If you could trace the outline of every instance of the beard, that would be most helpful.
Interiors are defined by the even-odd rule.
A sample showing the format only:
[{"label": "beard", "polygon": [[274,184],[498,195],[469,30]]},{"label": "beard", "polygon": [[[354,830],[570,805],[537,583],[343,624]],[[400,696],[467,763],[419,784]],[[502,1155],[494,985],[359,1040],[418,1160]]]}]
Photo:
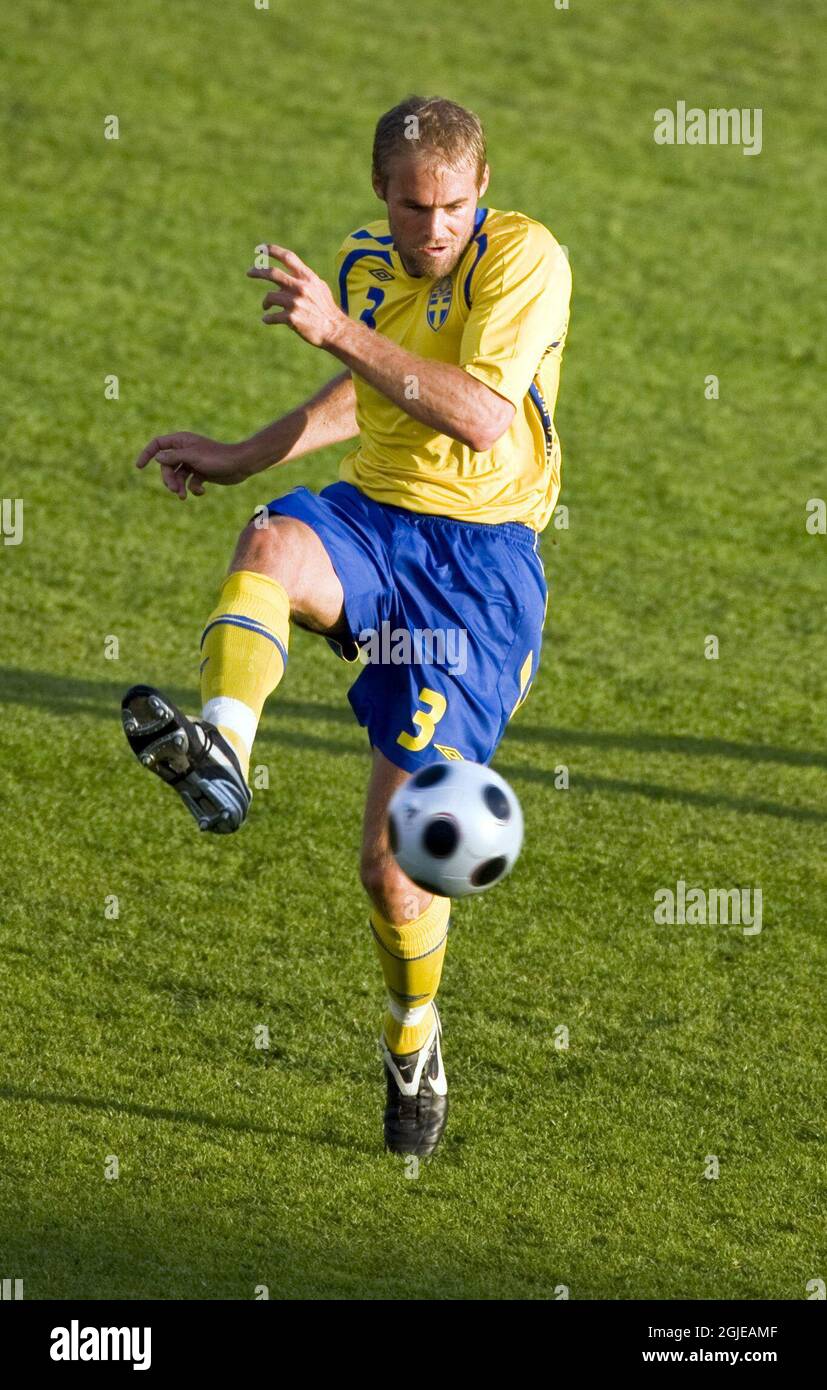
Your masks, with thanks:
[{"label": "beard", "polygon": [[402,249],[396,246],[407,272],[416,277],[440,279],[450,274],[459,262],[468,244],[468,239],[464,244],[448,248],[438,256],[430,255],[420,250]]}]

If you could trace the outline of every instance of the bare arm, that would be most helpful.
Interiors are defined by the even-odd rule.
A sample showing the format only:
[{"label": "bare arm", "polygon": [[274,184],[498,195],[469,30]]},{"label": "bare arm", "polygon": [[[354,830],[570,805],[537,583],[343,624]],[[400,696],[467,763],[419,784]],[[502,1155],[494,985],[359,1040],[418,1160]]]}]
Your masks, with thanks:
[{"label": "bare arm", "polygon": [[358,434],[355,413],[355,391],[350,371],[345,371],[333,379],[311,398],[236,446],[248,477],[273,465],[289,462],[321,448],[351,439]]},{"label": "bare arm", "polygon": [[144,448],[135,465],[142,470],[154,457],[159,464],[165,486],[184,500],[188,489],[196,495],[203,495],[205,482],[223,485],[239,483],[272,466],[290,461],[318,449],[353,438],[358,434],[355,413],[355,392],[350,371],[345,371],[330,381],[312,397],[249,438],[233,444],[222,443],[190,432],[178,432],[156,437]]},{"label": "bare arm", "polygon": [[326,345],[327,350],[414,418],[478,452],[488,450],[511,424],[516,410],[512,404],[458,365],[430,360],[411,353],[380,333],[342,315],[335,334]]},{"label": "bare arm", "polygon": [[336,304],[326,283],[290,249],[270,244],[268,254],[286,266],[288,273],[274,267],[249,269],[248,276],[272,281],[280,288],[265,295],[263,308],[281,307],[282,312],[264,314],[264,323],[286,324],[310,344],[328,351],[415,419],[477,451],[487,451],[510,426],[516,410],[513,404],[456,364],[438,362],[412,354],[382,334],[348,318]]}]

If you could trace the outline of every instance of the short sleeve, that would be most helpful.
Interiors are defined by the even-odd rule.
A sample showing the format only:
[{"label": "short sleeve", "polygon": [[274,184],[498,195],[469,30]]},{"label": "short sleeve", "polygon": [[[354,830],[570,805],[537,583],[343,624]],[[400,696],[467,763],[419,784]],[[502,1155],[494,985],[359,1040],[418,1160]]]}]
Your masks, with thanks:
[{"label": "short sleeve", "polygon": [[347,272],[344,268],[344,263],[349,247],[349,238],[342,243],[336,254],[334,264],[334,293],[340,308],[347,312],[348,308],[348,299],[346,281]]},{"label": "short sleeve", "polygon": [[529,223],[497,246],[492,246],[482,258],[472,282],[471,295],[472,303],[461,341],[460,366],[518,407],[525,398],[542,357],[550,347],[563,343],[567,327],[571,289],[571,273],[566,256],[551,234],[540,223]]}]

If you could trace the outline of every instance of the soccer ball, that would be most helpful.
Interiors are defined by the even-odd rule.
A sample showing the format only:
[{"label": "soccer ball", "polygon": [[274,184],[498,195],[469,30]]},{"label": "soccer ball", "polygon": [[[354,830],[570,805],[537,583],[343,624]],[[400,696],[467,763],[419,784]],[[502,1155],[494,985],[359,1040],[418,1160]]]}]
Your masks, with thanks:
[{"label": "soccer ball", "polygon": [[412,775],[395,793],[388,807],[388,830],[391,849],[400,867],[420,888],[441,896],[459,897],[482,892],[502,880],[515,864],[523,841],[523,818],[520,804],[508,783],[497,773],[477,763],[459,760],[432,764]]}]

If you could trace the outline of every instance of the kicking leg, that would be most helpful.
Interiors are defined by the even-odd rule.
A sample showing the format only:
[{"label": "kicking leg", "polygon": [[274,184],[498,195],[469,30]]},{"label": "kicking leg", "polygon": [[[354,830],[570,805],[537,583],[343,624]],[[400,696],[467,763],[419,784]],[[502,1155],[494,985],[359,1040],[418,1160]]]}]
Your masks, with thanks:
[{"label": "kicking leg", "polygon": [[387,805],[408,774],[375,750],[364,818],[361,877],[372,903],[370,923],[387,990],[387,1009],[380,1038],[387,1082],[387,1098],[384,1123],[386,1148],[396,1153],[426,1157],[433,1152],[443,1132],[447,1115],[447,1086],[440,1048],[441,1025],[434,1001],[441,975],[450,915],[450,900],[420,890],[401,870],[391,854],[387,830]]},{"label": "kicking leg", "polygon": [[287,662],[291,618],[315,631],[333,633],[342,619],[344,594],[323,544],[311,527],[294,517],[270,516],[265,527],[252,522],[241,533],[229,572],[222,585],[216,607],[208,619],[202,638],[201,687],[203,718],[215,725],[233,746],[246,778],[254,738],[265,701],[280,682]]},{"label": "kicking leg", "polygon": [[201,690],[203,707],[201,719],[189,719],[159,691],[149,686],[133,686],[121,704],[126,739],[143,764],[175,788],[202,828],[224,834],[240,828],[252,800],[247,781],[252,746],[264,702],[282,678],[287,660],[291,617],[315,631],[339,636],[343,617],[343,590],[323,545],[311,527],[293,517],[270,516],[266,527],[250,523],[241,535],[230,570],[202,637]]}]

